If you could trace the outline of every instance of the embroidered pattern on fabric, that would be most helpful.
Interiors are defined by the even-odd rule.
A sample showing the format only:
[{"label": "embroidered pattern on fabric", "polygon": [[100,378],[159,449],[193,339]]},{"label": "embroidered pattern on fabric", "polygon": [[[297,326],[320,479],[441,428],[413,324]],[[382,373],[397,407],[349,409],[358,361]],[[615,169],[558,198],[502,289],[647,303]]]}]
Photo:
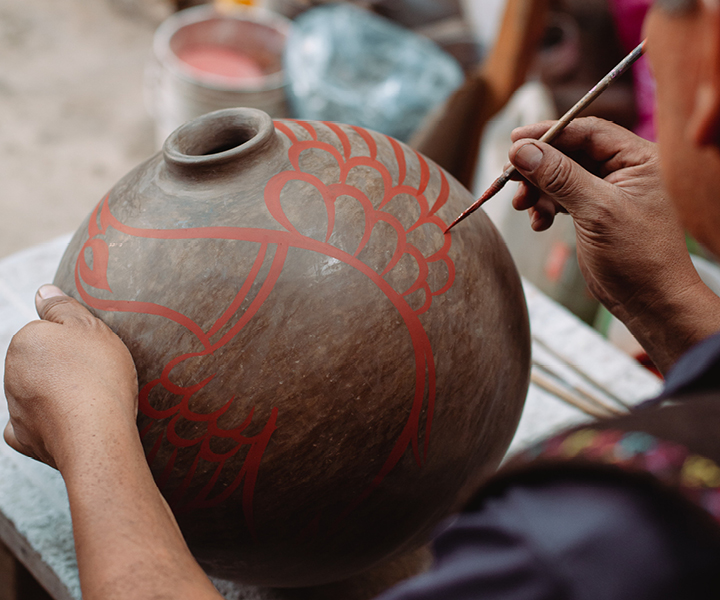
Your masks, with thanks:
[{"label": "embroidered pattern on fabric", "polygon": [[720,466],[713,460],[691,452],[681,444],[659,439],[647,433],[638,431],[602,430],[586,428],[557,436],[534,446],[517,457],[522,461],[529,461],[537,458],[580,459],[617,466],[629,471],[650,473],[662,482],[679,490],[686,498],[705,509],[716,521],[720,522]]}]

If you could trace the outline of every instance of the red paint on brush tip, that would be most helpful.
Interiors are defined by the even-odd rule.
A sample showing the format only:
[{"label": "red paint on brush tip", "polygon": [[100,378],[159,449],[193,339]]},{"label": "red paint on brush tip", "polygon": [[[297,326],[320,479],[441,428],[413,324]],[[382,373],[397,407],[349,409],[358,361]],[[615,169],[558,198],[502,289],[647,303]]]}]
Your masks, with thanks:
[{"label": "red paint on brush tip", "polygon": [[503,185],[500,185],[498,181],[495,181],[483,194],[480,198],[462,213],[446,228],[445,233],[449,233],[452,228],[482,206],[487,201],[493,197],[502,189]]}]

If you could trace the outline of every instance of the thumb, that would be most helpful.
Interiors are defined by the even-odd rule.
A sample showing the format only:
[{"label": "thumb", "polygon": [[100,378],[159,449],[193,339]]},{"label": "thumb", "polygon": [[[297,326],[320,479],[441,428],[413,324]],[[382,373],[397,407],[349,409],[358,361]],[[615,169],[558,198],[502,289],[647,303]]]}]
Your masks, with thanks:
[{"label": "thumb", "polygon": [[9,446],[19,453],[26,454],[25,450],[18,441],[15,435],[14,429],[12,423],[8,421],[4,430],[3,435],[5,442]]},{"label": "thumb", "polygon": [[91,313],[84,307],[74,299],[68,296],[59,288],[53,285],[44,285],[39,288],[35,298],[36,309],[41,319],[61,324],[65,323],[69,320],[85,319],[92,318]]},{"label": "thumb", "polygon": [[535,186],[544,194],[575,216],[574,209],[581,209],[589,205],[585,198],[591,195],[595,197],[597,193],[597,186],[606,184],[602,180],[597,178],[563,153],[548,144],[532,140],[524,139],[515,143],[511,149],[509,155],[510,161],[530,184]]},{"label": "thumb", "polygon": [[17,452],[40,462],[43,462],[56,469],[57,467],[53,459],[43,460],[40,458],[20,442],[18,440],[16,436],[12,421],[8,421],[3,432],[3,437],[7,445]]}]

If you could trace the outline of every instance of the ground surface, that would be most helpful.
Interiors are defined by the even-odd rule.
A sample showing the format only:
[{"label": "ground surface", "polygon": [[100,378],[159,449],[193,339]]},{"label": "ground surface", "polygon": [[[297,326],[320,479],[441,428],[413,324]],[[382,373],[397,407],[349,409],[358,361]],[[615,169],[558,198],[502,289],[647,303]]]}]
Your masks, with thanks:
[{"label": "ground surface", "polygon": [[143,103],[143,72],[156,26],[170,11],[170,0],[0,0],[0,257],[75,229],[101,197],[124,173],[154,152],[153,125]]}]

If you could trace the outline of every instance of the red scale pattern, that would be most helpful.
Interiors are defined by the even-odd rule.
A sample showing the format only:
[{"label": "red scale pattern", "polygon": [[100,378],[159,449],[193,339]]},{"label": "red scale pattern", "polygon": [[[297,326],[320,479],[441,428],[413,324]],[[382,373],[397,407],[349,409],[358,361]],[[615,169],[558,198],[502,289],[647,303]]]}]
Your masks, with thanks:
[{"label": "red scale pattern", "polygon": [[[242,504],[247,525],[254,536],[253,513],[253,495],[263,455],[278,424],[278,408],[273,408],[269,419],[260,433],[252,436],[242,435],[253,419],[254,407],[243,423],[231,429],[223,429],[217,422],[235,401],[233,396],[220,408],[210,414],[197,414],[190,409],[190,399],[213,379],[215,374],[192,386],[178,386],[171,381],[171,373],[176,366],[190,358],[208,356],[232,340],[254,316],[269,296],[282,272],[288,252],[293,248],[319,253],[343,262],[363,274],[381,290],[399,313],[411,337],[415,359],[416,385],[409,418],[386,460],[368,486],[344,512],[344,517],[366,498],[394,468],[409,447],[420,467],[427,457],[436,391],[436,376],[432,348],[419,316],[430,309],[433,298],[449,291],[456,275],[450,255],[451,237],[445,234],[443,247],[427,257],[408,240],[408,234],[421,227],[430,226],[445,231],[446,225],[436,214],[449,198],[449,184],[443,171],[438,168],[441,183],[438,196],[431,206],[425,195],[430,179],[430,166],[420,154],[413,153],[421,166],[418,187],[406,183],[407,169],[405,151],[395,139],[382,137],[392,148],[398,166],[398,182],[393,184],[391,173],[377,158],[377,143],[374,135],[358,127],[352,128],[367,144],[367,155],[353,155],[352,145],[344,129],[334,123],[323,123],[338,139],[342,153],[333,145],[319,140],[315,125],[305,122],[292,122],[304,130],[301,140],[288,122],[277,121],[274,127],[291,142],[287,155],[292,167],[273,176],[264,188],[264,201],[269,212],[283,230],[237,227],[213,227],[170,229],[150,229],[131,227],[114,218],[106,196],[91,215],[86,242],[76,261],[75,282],[83,301],[96,310],[140,313],[161,316],[183,326],[194,336],[201,347],[195,352],[179,355],[163,367],[160,377],[142,385],[139,396],[139,411],[152,420],[169,419],[166,429],[154,442],[147,459],[152,464],[164,439],[175,447],[157,483],[162,487],[173,469],[178,449],[197,446],[199,450],[181,485],[169,499],[175,510],[184,511],[215,506],[229,498],[242,483]],[[249,274],[232,302],[207,332],[184,314],[161,305],[148,302],[96,298],[85,286],[112,292],[108,279],[109,248],[103,237],[109,228],[140,238],[240,240],[259,243],[259,251]],[[291,181],[303,181],[315,187],[324,201],[328,225],[325,240],[319,241],[301,234],[283,211],[280,200],[282,189]],[[364,233],[355,252],[350,254],[328,243],[335,228],[335,201],[342,196],[355,198],[365,213]],[[380,221],[388,224],[397,234],[397,248],[381,274],[357,258],[368,243],[373,229]],[[340,169],[339,181],[329,185],[299,167],[301,154],[309,148],[326,152],[337,162]],[[373,169],[384,182],[384,196],[376,209],[366,194],[346,182],[350,171],[359,165]],[[406,230],[397,218],[382,209],[401,193],[417,200],[421,212],[417,221]],[[411,255],[418,267],[418,278],[406,291],[398,292],[385,279],[405,254]],[[257,294],[233,326],[215,342],[211,340],[237,313],[258,276],[270,246],[275,247],[270,269]],[[230,485],[211,495],[228,460],[248,446],[243,465]],[[200,459],[216,465],[215,471],[205,486],[193,497],[186,497]],[[163,410],[153,408],[149,394],[158,386],[180,398],[176,405]],[[447,279],[440,289],[432,290],[428,282],[429,264],[440,261],[447,265]],[[205,433],[191,439],[184,438],[175,431],[180,419],[206,424]],[[234,440],[236,446],[222,455],[211,450],[211,442],[215,437]],[[412,309],[406,298],[420,290],[424,291],[425,301],[419,309]],[[422,412],[426,396],[427,402],[422,457],[419,446]],[[92,253],[92,269],[86,261],[86,250]],[[152,424],[140,432],[144,439],[149,434]]]}]

